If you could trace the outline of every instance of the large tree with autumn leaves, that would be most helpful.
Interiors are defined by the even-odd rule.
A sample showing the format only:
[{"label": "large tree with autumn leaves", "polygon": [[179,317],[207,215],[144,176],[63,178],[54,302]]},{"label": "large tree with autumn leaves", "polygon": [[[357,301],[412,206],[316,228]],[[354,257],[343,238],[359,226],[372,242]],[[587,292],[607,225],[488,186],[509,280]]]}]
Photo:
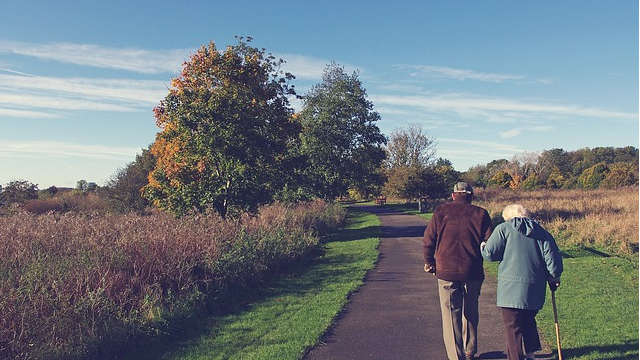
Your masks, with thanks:
[{"label": "large tree with autumn leaves", "polygon": [[254,209],[261,204],[271,201],[274,194],[284,186],[293,161],[288,155],[288,145],[296,139],[300,131],[299,125],[294,119],[287,97],[296,94],[289,83],[293,76],[280,70],[282,62],[264,51],[248,45],[251,39],[238,38],[237,44],[220,51],[213,42],[199,49],[184,65],[181,75],[173,80],[168,94],[154,110],[157,125],[161,128],[150,150],[157,160],[156,166],[149,175],[149,184],[143,188],[144,195],[156,206],[179,215],[192,210],[201,211],[211,207],[221,215]]}]

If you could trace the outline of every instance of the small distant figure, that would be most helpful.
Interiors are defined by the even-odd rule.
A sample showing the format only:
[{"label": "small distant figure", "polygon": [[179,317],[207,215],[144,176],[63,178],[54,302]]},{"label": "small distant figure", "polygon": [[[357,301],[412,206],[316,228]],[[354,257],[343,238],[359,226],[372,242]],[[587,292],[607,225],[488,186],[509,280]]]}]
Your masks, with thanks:
[{"label": "small distant figure", "polygon": [[483,259],[480,250],[480,244],[491,236],[492,224],[488,212],[483,208],[472,205],[473,188],[465,182],[459,182],[453,187],[452,201],[438,206],[424,234],[424,270],[437,276],[443,328],[443,336],[448,360],[473,359],[477,351],[478,299],[484,278]]},{"label": "small distant figure", "polygon": [[499,261],[497,293],[497,306],[501,308],[504,325],[508,358],[509,360],[534,359],[536,351],[541,349],[535,316],[543,306],[545,299],[545,290],[547,282],[553,292],[560,285],[560,277],[563,270],[562,258],[554,238],[535,221],[528,217],[528,212],[521,204],[513,204],[505,207],[502,213],[505,223],[498,225],[486,243],[481,243],[481,251],[484,258],[489,261]]}]

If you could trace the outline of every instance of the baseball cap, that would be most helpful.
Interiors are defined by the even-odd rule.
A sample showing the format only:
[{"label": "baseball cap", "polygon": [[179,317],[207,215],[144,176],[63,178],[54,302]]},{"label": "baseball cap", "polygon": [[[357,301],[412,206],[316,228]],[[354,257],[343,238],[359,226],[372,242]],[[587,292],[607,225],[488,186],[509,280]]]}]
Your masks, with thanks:
[{"label": "baseball cap", "polygon": [[472,188],[468,183],[464,182],[459,182],[455,184],[453,190],[454,193],[464,193],[471,194],[473,193],[473,189]]}]

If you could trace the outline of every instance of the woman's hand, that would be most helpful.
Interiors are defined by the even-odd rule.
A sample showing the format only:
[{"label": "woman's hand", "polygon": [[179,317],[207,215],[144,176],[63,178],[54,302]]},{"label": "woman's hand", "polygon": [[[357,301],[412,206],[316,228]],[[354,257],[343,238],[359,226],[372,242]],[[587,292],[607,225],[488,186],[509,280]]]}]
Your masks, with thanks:
[{"label": "woman's hand", "polygon": [[428,273],[431,273],[435,275],[435,266],[429,264],[425,264],[424,267],[424,271]]}]

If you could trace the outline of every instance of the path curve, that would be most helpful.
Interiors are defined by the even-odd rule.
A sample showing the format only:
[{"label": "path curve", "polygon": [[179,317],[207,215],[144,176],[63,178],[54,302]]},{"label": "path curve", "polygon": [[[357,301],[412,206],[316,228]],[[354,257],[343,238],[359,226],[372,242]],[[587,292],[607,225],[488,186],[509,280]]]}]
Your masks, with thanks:
[{"label": "path curve", "polygon": [[[375,213],[381,221],[380,257],[376,266],[368,274],[362,287],[350,297],[350,301],[331,328],[318,345],[308,353],[305,359],[309,360],[386,359],[418,359],[437,360],[446,359],[441,330],[441,320],[436,278],[423,272],[422,243],[425,221],[417,216],[403,214],[384,207],[372,207],[362,209]],[[483,285],[479,303],[480,316],[478,346],[478,356],[483,359],[505,359],[502,318],[495,304],[496,296],[495,280],[488,278]]]}]

